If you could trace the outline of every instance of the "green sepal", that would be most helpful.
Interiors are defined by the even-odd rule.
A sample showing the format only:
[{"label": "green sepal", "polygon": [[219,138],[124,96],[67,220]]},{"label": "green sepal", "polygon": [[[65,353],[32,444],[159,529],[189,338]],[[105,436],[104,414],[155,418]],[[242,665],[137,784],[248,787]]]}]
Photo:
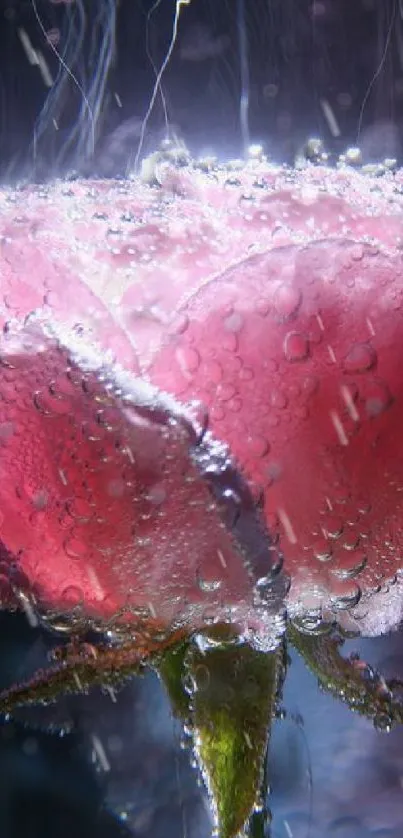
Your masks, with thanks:
[{"label": "green sepal", "polygon": [[262,788],[270,728],[284,674],[284,659],[283,648],[269,653],[258,652],[245,643],[233,640],[213,643],[200,634],[190,643],[165,654],[160,673],[169,694],[174,712],[191,731],[195,754],[210,795],[217,836],[221,838],[233,838],[240,834],[254,838],[263,836],[268,817]]},{"label": "green sepal", "polygon": [[386,681],[381,674],[356,656],[342,657],[341,650],[345,639],[336,630],[323,634],[310,634],[301,630],[294,624],[289,622],[287,628],[287,638],[301,656],[307,666],[316,677],[320,687],[348,705],[350,709],[370,719],[378,729],[388,730],[396,724],[403,724],[403,702],[393,694],[394,688],[402,686],[398,682]]}]

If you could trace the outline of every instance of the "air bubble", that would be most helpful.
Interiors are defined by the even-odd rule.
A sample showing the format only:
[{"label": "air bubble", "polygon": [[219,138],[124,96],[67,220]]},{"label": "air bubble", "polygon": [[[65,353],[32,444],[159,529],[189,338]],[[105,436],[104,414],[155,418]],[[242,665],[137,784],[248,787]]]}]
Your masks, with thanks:
[{"label": "air bubble", "polygon": [[378,713],[375,717],[373,722],[375,729],[381,732],[389,733],[392,728],[393,721],[390,715],[386,713]]},{"label": "air bubble", "polygon": [[195,668],[192,673],[193,691],[198,692],[202,692],[207,690],[209,686],[210,682],[210,672],[207,666],[203,664],[198,664]]},{"label": "air bubble", "polygon": [[299,383],[300,388],[302,397],[308,399],[316,393],[319,388],[319,380],[316,376],[312,375],[306,375]]},{"label": "air bubble", "polygon": [[277,390],[273,390],[270,395],[270,402],[272,407],[279,409],[285,409],[288,404],[288,399],[284,392]]},{"label": "air bubble", "polygon": [[253,436],[248,436],[246,442],[247,452],[249,456],[253,459],[259,459],[265,457],[269,453],[270,449],[270,445],[268,441],[265,437],[258,434],[254,434]]},{"label": "air bubble", "polygon": [[232,384],[224,384],[220,385],[217,391],[217,396],[220,401],[227,402],[231,400],[236,394],[236,387]]},{"label": "air bubble", "polygon": [[337,539],[341,536],[343,530],[343,519],[336,517],[338,516],[326,515],[321,523],[321,528],[326,538]]},{"label": "air bubble", "polygon": [[218,579],[209,579],[203,578],[199,572],[197,575],[197,583],[200,590],[204,593],[211,593],[217,591],[221,588],[222,584],[222,580]]},{"label": "air bubble", "polygon": [[87,556],[88,550],[86,543],[81,539],[75,536],[76,535],[72,535],[65,540],[63,545],[67,556],[73,559],[82,559]]},{"label": "air bubble", "polygon": [[239,333],[243,326],[243,319],[242,315],[238,312],[234,312],[227,316],[224,322],[225,329],[229,332],[235,333]]},{"label": "air bubble", "polygon": [[214,360],[209,360],[203,363],[202,369],[203,377],[206,381],[212,384],[219,384],[223,377],[223,369],[221,365],[218,361]]},{"label": "air bubble", "polygon": [[206,406],[201,400],[195,400],[190,403],[189,407],[196,437],[196,443],[199,444],[203,439],[208,429],[209,419],[209,414]]},{"label": "air bubble", "polygon": [[248,367],[243,367],[240,372],[239,375],[240,379],[245,381],[252,380],[254,377],[254,373],[252,368]]},{"label": "air bubble", "polygon": [[14,435],[16,431],[14,423],[10,421],[6,421],[1,423],[0,424],[0,445],[7,444],[8,440]]},{"label": "air bubble", "polygon": [[184,334],[188,328],[189,324],[189,317],[185,314],[178,314],[172,321],[169,325],[169,334],[173,336],[177,335],[178,336]]},{"label": "air bubble", "polygon": [[344,548],[349,551],[354,551],[358,546],[360,538],[359,532],[355,528],[351,528],[353,529],[348,530],[343,534],[342,543]]},{"label": "air bubble", "polygon": [[188,378],[192,376],[198,369],[200,364],[200,356],[198,351],[194,348],[189,346],[185,347],[176,348],[175,356],[178,364],[184,376]]},{"label": "air bubble", "polygon": [[73,498],[68,500],[66,503],[66,508],[70,516],[73,518],[83,522],[89,521],[94,515],[94,506],[85,498],[78,495]]},{"label": "air bubble", "polygon": [[84,596],[82,590],[77,586],[70,585],[63,589],[62,594],[62,600],[66,603],[71,606],[77,606],[83,603]]},{"label": "air bubble", "polygon": [[373,368],[377,361],[377,356],[373,347],[368,343],[358,343],[353,346],[345,357],[343,363],[344,370],[348,373],[363,373]]},{"label": "air bubble", "polygon": [[309,355],[309,342],[303,334],[293,331],[289,331],[285,337],[283,346],[286,359],[291,362],[305,361]]},{"label": "air bubble", "polygon": [[340,580],[345,580],[352,579],[359,575],[366,566],[367,562],[367,556],[365,552],[359,548],[357,549],[339,548],[335,555],[334,565],[331,570],[332,574]]},{"label": "air bubble", "polygon": [[118,498],[123,497],[126,491],[126,484],[123,478],[116,478],[109,481],[107,485],[107,493],[109,497]]},{"label": "air bubble", "polygon": [[167,491],[165,487],[162,483],[155,483],[149,490],[146,495],[146,499],[154,506],[161,506],[167,498]]},{"label": "air bubble", "polygon": [[361,597],[361,590],[357,583],[349,580],[344,581],[340,580],[339,582],[333,582],[330,601],[334,610],[341,611],[350,609],[357,605]]},{"label": "air bubble", "polygon": [[238,349],[238,339],[236,333],[232,331],[228,331],[223,334],[220,342],[222,348],[229,352],[236,352]]},{"label": "air bubble", "polygon": [[297,616],[293,620],[293,622],[300,631],[307,634],[318,636],[329,634],[331,630],[331,624],[326,622],[323,617],[320,610],[318,611]]},{"label": "air bubble", "polygon": [[385,411],[392,404],[392,397],[386,384],[379,380],[375,380],[371,382],[366,382],[365,391],[359,394],[365,398],[365,410],[368,417],[376,417]]},{"label": "air bubble", "polygon": [[261,297],[263,298],[258,299],[255,306],[256,313],[263,317],[267,316],[271,309],[271,302],[269,298],[265,298]]},{"label": "air bubble", "polygon": [[323,562],[329,562],[332,558],[332,546],[327,539],[323,538],[323,539],[318,538],[311,546],[315,557],[318,561]]},{"label": "air bubble", "polygon": [[297,313],[302,301],[302,294],[300,290],[293,287],[289,287],[283,284],[274,294],[274,306],[276,314],[283,320],[287,320],[295,316]]}]

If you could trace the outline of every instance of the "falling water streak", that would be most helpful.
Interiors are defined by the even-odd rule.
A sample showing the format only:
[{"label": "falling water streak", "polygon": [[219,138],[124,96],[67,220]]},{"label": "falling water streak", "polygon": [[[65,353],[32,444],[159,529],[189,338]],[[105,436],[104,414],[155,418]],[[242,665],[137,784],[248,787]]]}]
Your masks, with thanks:
[{"label": "falling water streak", "polygon": [[[90,157],[94,152],[94,147],[96,140],[95,132],[99,122],[105,98],[105,89],[109,71],[115,50],[116,26],[116,0],[105,0],[101,5],[101,10],[93,27],[93,38],[92,45],[96,55],[96,61],[89,59],[89,66],[94,63],[98,67],[87,95],[90,103],[93,127],[93,136],[87,138],[84,132],[83,141],[81,141],[82,131],[79,120],[77,128],[79,129],[79,145],[85,144],[84,157]],[[99,40],[96,23],[102,31]],[[81,114],[85,109],[85,101],[82,102]],[[97,47],[100,39],[101,47]]]},{"label": "falling water streak", "polygon": [[[157,97],[160,89],[162,78],[168,65],[174,49],[177,37],[180,14],[183,7],[190,5],[191,0],[176,0],[173,26],[171,39],[166,56],[157,75],[151,99],[146,114],[142,123],[141,131],[137,150],[134,162],[134,172],[138,171],[139,163],[144,142],[146,129]],[[128,175],[131,167],[130,162],[126,174]]]},{"label": "falling water streak", "polygon": [[[156,1],[147,14],[146,27],[146,53],[152,67],[157,82],[158,76],[158,69],[155,63],[151,52],[149,40],[149,32],[151,17],[153,13],[158,7],[160,4],[160,0],[156,0]],[[170,130],[168,110],[165,96],[162,83],[160,79],[159,89],[164,115],[167,134],[168,140],[170,135]]]},{"label": "falling water streak", "polygon": [[[95,122],[91,106],[84,89],[76,75],[72,71],[54,44],[47,36],[46,29],[39,14],[35,0],[31,0],[32,6],[36,19],[41,30],[50,47],[56,56],[60,66],[64,71],[66,76],[70,77],[77,88],[82,97],[84,106],[87,111],[89,119],[90,135],[90,147],[93,154],[95,147]],[[37,129],[35,128],[33,145],[34,149],[34,161],[36,160],[36,156],[38,137]],[[52,88],[53,95],[57,90],[57,85]],[[77,5],[82,13],[82,6],[80,2]],[[44,111],[41,112],[39,124],[41,124],[41,118]],[[76,49],[76,55],[78,50]]]},{"label": "falling water streak", "polygon": [[401,9],[401,4],[402,0],[395,0],[389,26],[386,37],[385,44],[382,56],[377,69],[369,84],[362,103],[359,115],[357,131],[357,140],[356,138],[357,145],[359,145],[364,113],[368,100],[375,85],[383,70],[391,41],[395,21],[398,7]]},{"label": "falling water streak", "polygon": [[244,154],[250,146],[249,115],[249,71],[248,48],[248,42],[245,21],[245,7],[244,0],[237,0],[237,19],[238,41],[240,62],[241,82],[241,90],[239,111],[243,150]]}]

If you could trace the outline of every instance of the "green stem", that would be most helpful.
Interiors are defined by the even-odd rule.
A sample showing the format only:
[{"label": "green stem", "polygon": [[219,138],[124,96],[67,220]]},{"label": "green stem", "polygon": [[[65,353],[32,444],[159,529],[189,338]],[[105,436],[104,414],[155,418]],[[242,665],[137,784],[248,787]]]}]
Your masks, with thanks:
[{"label": "green stem", "polygon": [[11,715],[16,708],[29,705],[54,703],[61,696],[68,694],[86,693],[95,686],[106,687],[116,689],[122,686],[129,678],[142,672],[146,664],[154,663],[170,644],[180,642],[176,636],[163,643],[142,645],[138,642],[127,642],[119,646],[107,647],[78,647],[73,645],[62,650],[63,658],[60,663],[43,670],[37,671],[33,677],[25,682],[14,685],[10,688],[0,692],[0,713]]}]

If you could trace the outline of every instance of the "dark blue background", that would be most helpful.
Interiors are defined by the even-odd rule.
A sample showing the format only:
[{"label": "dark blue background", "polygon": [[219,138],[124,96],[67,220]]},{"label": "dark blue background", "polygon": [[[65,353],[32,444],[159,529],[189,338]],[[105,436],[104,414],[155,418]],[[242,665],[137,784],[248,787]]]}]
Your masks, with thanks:
[{"label": "dark blue background", "polygon": [[[193,0],[181,15],[178,42],[163,82],[172,125],[194,153],[214,152],[223,158],[241,154],[240,95],[248,93],[250,139],[262,143],[277,160],[292,161],[309,135],[320,135],[331,152],[341,153],[358,138],[367,162],[387,156],[402,157],[403,25],[399,0],[238,0]],[[21,712],[16,722],[0,725],[0,838],[115,838],[131,835],[158,838],[207,838],[210,828],[208,805],[190,763],[190,754],[181,750],[181,735],[154,674],[126,686],[115,703],[101,693],[62,701],[54,710]],[[153,2],[130,0],[74,0],[69,4],[37,0],[36,9],[45,30],[59,29],[58,49],[81,87],[88,92],[105,77],[105,96],[91,103],[101,105],[94,156],[86,156],[91,128],[80,91],[47,44],[31,1],[0,0],[0,176],[4,184],[24,177],[39,180],[75,171],[106,176],[123,175],[137,148],[141,122],[150,100],[154,76],[145,48],[145,24]],[[283,699],[289,717],[274,726],[270,767],[274,838],[368,838],[400,838],[403,833],[403,731],[384,736],[320,691],[299,660],[293,660]],[[0,685],[5,686],[28,675],[44,663],[55,639],[29,627],[24,617],[0,616]],[[393,675],[403,676],[402,637],[398,635],[360,644],[371,661]],[[171,40],[174,0],[162,0],[151,19],[149,46],[159,67]],[[32,48],[41,51],[56,82],[52,99],[37,66],[30,66],[21,43],[21,29],[28,35]],[[164,114],[158,98],[144,148],[151,149],[164,134]],[[101,63],[101,38],[109,39],[114,12],[117,16],[115,57],[109,68]],[[64,736],[42,732],[51,722],[57,727],[68,721],[74,730]],[[327,101],[338,121],[339,135],[332,134],[322,103]],[[95,755],[93,742],[102,742],[109,771]],[[240,52],[239,31],[246,35],[247,55]],[[242,59],[247,59],[248,83],[241,76]]]}]

